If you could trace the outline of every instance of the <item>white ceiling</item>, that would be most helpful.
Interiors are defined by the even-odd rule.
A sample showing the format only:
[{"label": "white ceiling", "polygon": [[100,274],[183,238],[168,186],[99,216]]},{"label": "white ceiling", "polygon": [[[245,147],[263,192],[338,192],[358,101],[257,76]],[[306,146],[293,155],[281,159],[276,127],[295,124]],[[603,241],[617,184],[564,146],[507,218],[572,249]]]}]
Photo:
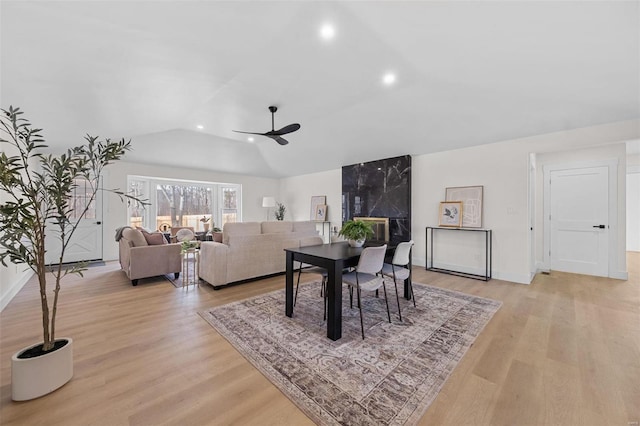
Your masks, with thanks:
[{"label": "white ceiling", "polygon": [[[85,134],[132,139],[134,151],[126,155],[129,161],[184,166],[269,177],[299,175],[397,155],[427,153],[630,119],[640,118],[639,2],[599,1],[384,2],[156,1],[1,1],[1,41],[0,106],[20,106],[53,147],[80,145]],[[277,105],[276,128],[298,121],[302,129],[285,137],[291,142],[285,147],[261,136],[253,143],[231,130],[270,131],[269,105]],[[328,21],[336,27],[336,37],[330,42],[318,38],[319,27]],[[397,73],[397,83],[389,88],[381,84],[382,75],[389,70]]]}]

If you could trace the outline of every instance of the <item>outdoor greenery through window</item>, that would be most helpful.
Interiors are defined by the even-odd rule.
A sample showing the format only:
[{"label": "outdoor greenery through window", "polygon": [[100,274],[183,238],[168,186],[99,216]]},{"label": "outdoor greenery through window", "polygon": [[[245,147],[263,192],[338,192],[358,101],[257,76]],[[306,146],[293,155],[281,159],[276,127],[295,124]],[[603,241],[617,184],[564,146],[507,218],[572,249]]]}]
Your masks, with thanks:
[{"label": "outdoor greenery through window", "polygon": [[196,231],[213,230],[214,227],[222,228],[225,223],[240,221],[241,217],[238,200],[240,196],[241,186],[237,184],[229,184],[204,182],[168,180],[154,177],[128,176],[128,183],[129,193],[137,197],[149,200],[150,205],[146,209],[136,206],[129,206],[129,225],[133,227],[142,227],[152,230],[158,230],[169,232],[172,227],[191,227]]}]

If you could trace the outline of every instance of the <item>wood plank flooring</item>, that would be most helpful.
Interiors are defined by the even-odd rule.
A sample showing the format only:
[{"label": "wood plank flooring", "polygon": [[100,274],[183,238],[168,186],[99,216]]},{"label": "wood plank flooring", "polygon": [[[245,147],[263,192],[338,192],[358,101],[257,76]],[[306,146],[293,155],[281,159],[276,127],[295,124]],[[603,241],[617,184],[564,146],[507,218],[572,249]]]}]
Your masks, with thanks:
[{"label": "wood plank flooring", "polygon": [[[10,358],[14,352],[41,339],[38,286],[33,278],[0,315],[0,425],[304,425],[312,422],[196,313],[200,310],[284,287],[284,275],[217,291],[206,285],[179,290],[163,279],[143,280],[133,288],[116,262],[90,269],[83,278],[68,278],[61,293],[57,335],[74,338],[74,378],[57,392],[30,402],[11,402]],[[538,275],[530,286],[494,280],[487,283],[425,271],[422,267],[414,267],[415,281],[503,301],[503,305],[454,371],[420,423],[426,425],[628,425],[640,421],[640,253],[628,253],[630,280],[624,281],[553,272],[549,275]]]}]

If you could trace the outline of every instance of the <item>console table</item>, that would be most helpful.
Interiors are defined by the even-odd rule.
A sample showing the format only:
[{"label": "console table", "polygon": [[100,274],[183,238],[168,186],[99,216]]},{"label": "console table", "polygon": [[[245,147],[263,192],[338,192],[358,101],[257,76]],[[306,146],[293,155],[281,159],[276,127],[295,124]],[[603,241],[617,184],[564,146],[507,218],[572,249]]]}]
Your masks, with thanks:
[{"label": "console table", "polygon": [[[426,237],[425,241],[426,249],[426,255],[427,261],[426,270],[438,272],[475,279],[486,281],[489,281],[492,277],[492,229],[461,228],[437,227],[426,227]],[[455,231],[480,232],[485,234],[485,271],[484,275],[480,274],[475,274],[435,267],[433,266],[434,246],[434,231]]]}]

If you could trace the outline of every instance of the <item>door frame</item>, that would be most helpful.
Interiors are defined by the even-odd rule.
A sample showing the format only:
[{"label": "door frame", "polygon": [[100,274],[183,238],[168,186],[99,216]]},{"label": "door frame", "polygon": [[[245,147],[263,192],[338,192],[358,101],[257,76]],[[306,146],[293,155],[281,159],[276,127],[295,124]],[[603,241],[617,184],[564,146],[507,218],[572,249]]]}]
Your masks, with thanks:
[{"label": "door frame", "polygon": [[617,278],[615,271],[617,271],[618,255],[617,247],[618,235],[618,159],[608,159],[584,162],[550,164],[543,166],[544,183],[543,196],[543,224],[544,229],[543,236],[543,268],[547,270],[551,270],[550,249],[551,235],[550,216],[551,212],[550,199],[550,176],[551,172],[556,171],[597,167],[607,167],[608,171],[608,263],[607,277]]},{"label": "door frame", "polygon": [[538,265],[536,261],[536,231],[535,227],[536,219],[536,190],[537,168],[537,157],[535,153],[529,153],[528,164],[529,169],[528,178],[528,218],[527,216],[529,230],[528,235],[529,259],[529,282],[530,284],[538,271]]}]

